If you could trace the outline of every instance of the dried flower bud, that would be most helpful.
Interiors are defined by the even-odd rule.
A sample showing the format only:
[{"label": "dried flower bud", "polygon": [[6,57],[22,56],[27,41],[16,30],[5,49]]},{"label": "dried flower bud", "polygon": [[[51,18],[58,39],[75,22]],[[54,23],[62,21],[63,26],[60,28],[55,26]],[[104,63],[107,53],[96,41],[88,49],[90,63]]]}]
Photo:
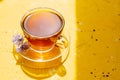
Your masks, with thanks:
[{"label": "dried flower bud", "polygon": [[13,37],[13,41],[14,45],[19,46],[22,44],[23,44],[23,40],[24,40],[22,36],[18,34],[17,34]]},{"label": "dried flower bud", "polygon": [[20,47],[17,48],[17,52],[24,52],[28,49],[29,49],[30,46],[29,46],[27,42],[23,43]]}]

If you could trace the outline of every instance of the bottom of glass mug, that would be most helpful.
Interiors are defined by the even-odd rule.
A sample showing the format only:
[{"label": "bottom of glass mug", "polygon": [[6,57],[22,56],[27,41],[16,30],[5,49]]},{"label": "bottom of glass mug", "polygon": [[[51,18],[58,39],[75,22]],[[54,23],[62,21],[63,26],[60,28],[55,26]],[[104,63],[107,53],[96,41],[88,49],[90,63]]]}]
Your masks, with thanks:
[{"label": "bottom of glass mug", "polygon": [[59,46],[55,46],[50,50],[46,52],[39,51],[32,48],[30,48],[24,52],[18,52],[16,51],[16,47],[14,46],[13,48],[14,52],[14,56],[17,62],[18,60],[20,64],[23,65],[33,68],[47,68],[59,65],[63,63],[66,59],[68,57],[69,51],[69,46],[66,48],[60,48]]}]

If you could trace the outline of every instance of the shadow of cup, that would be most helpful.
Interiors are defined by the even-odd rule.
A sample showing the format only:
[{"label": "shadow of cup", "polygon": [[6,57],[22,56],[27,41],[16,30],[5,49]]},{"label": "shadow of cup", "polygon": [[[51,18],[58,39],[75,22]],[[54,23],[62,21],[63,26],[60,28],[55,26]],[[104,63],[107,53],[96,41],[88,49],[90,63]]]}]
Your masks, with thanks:
[{"label": "shadow of cup", "polygon": [[64,66],[62,65],[56,66],[49,68],[41,68],[43,69],[39,68],[32,68],[22,65],[21,66],[22,70],[29,76],[33,78],[39,79],[48,78],[56,74],[57,74],[61,77],[62,77],[66,75],[66,70]]}]

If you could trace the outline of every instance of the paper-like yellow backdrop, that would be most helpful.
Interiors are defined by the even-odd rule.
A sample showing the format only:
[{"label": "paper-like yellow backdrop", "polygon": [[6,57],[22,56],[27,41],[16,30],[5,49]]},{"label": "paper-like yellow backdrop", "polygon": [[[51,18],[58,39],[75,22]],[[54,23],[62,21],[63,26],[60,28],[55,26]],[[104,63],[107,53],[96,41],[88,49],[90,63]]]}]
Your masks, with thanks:
[{"label": "paper-like yellow backdrop", "polygon": [[[38,78],[32,77],[25,73],[23,71],[19,64],[15,61],[13,54],[13,45],[12,40],[14,33],[19,32],[21,32],[20,23],[20,21],[23,15],[30,9],[32,9],[38,7],[47,7],[52,8],[58,11],[64,16],[66,24],[65,25],[65,29],[68,28],[71,41],[70,42],[70,51],[69,56],[63,65],[58,68],[55,73],[55,74],[48,78],[42,78],[42,79],[43,80],[120,80],[120,27],[120,0],[0,0],[0,80],[42,80]],[[36,72],[38,71],[31,73],[31,75],[33,75],[40,76]],[[44,74],[47,70],[42,70]],[[50,75],[52,73],[48,71]]]}]

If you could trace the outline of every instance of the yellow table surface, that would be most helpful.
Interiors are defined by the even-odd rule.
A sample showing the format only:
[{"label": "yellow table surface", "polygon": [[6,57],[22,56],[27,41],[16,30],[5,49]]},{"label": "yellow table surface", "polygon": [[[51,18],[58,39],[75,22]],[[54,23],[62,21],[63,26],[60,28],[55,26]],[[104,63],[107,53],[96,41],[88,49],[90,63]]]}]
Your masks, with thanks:
[{"label": "yellow table surface", "polygon": [[[0,80],[120,80],[120,27],[120,0],[0,0]],[[50,77],[47,78],[33,77],[25,73],[22,69],[19,64],[17,64],[15,59],[13,55],[13,45],[12,40],[13,36],[16,32],[21,31],[20,22],[21,18],[24,14],[26,12],[30,9],[36,8],[37,7],[47,7],[52,8],[60,12],[64,17],[66,22],[65,27],[69,28],[69,33],[71,41],[70,44],[70,51],[69,56],[63,65],[58,68],[55,72],[55,74]],[[34,73],[34,72],[30,74],[33,75],[39,76],[39,73]],[[43,72],[44,74],[44,69]]]}]

